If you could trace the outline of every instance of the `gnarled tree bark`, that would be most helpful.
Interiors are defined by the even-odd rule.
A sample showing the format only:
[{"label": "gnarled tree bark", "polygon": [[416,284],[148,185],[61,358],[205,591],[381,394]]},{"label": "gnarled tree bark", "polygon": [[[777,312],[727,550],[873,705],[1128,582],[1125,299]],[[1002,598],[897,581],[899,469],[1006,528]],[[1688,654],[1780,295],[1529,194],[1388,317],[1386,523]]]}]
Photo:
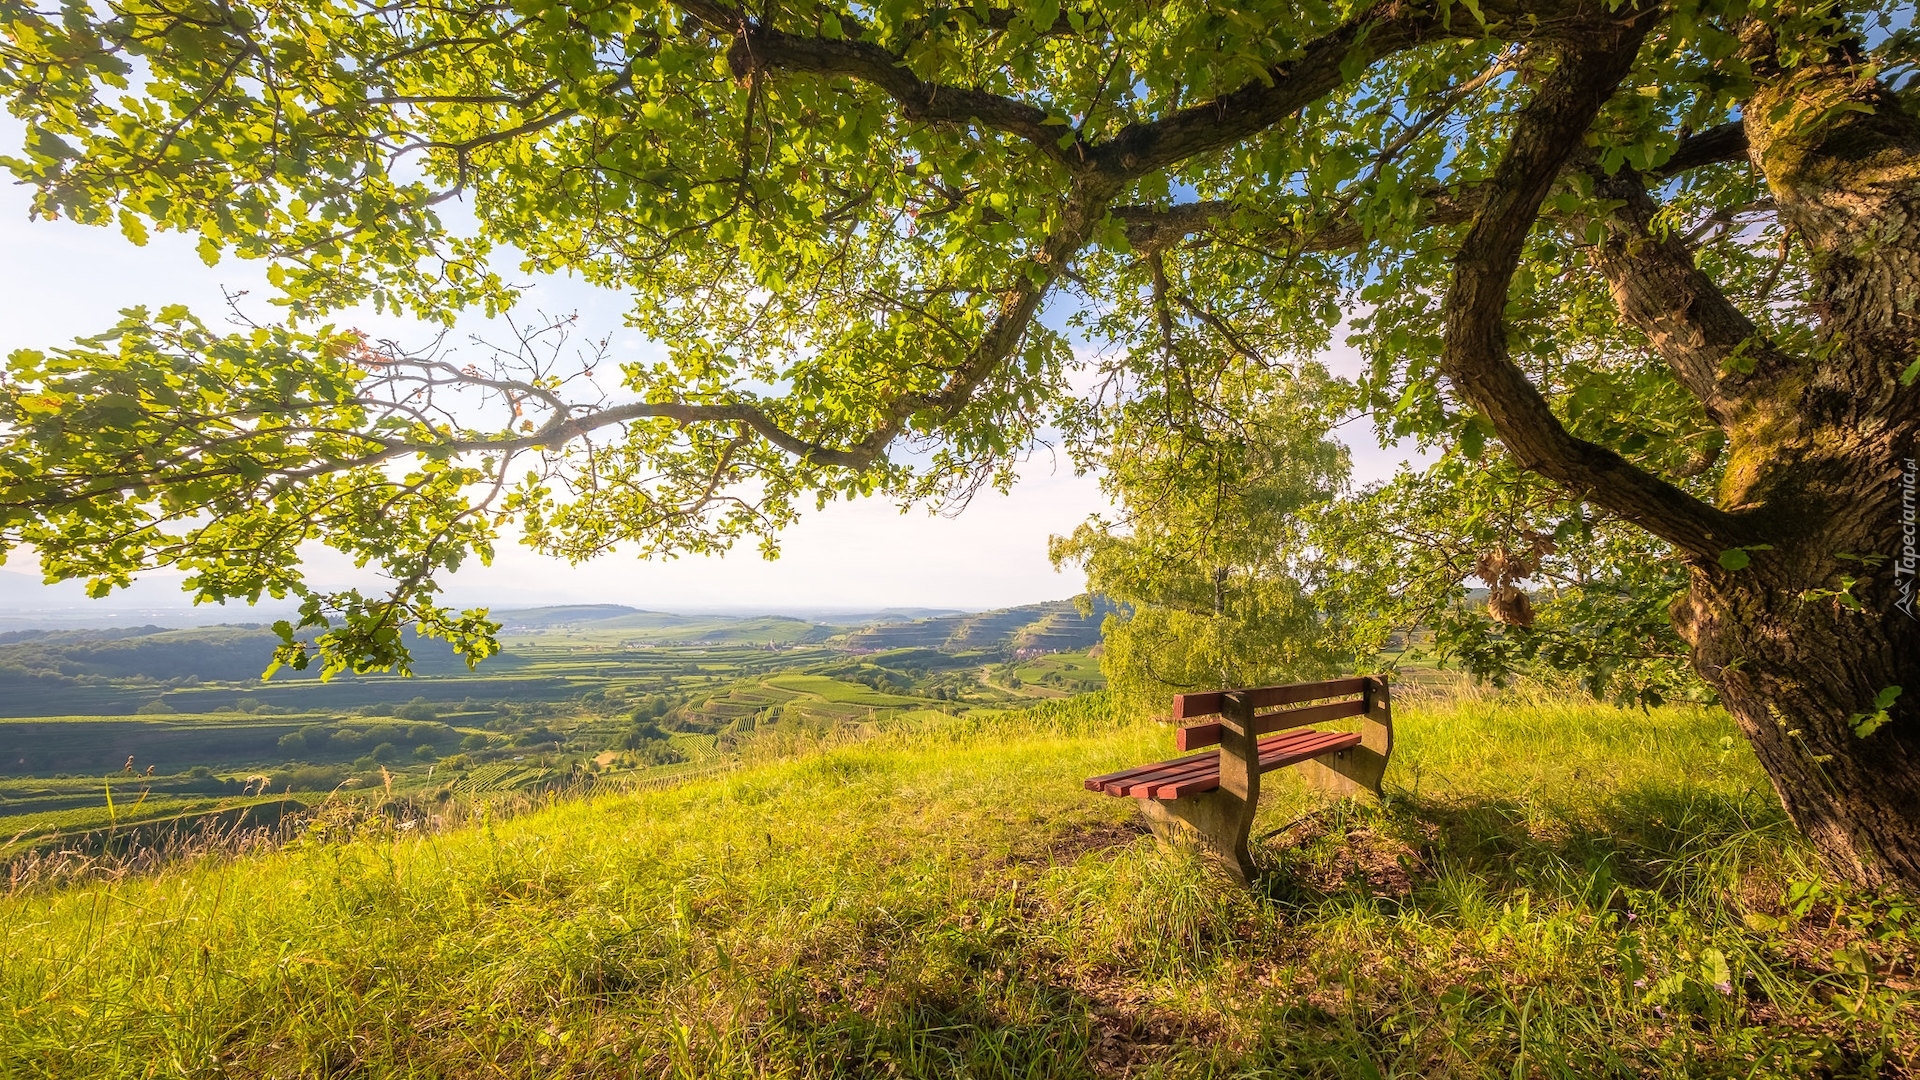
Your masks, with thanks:
[{"label": "gnarled tree bark", "polygon": [[1694,264],[1683,243],[1652,229],[1653,205],[1641,181],[1630,173],[1602,178],[1603,191],[1621,204],[1595,257],[1625,322],[1641,330],[1728,438],[1728,467],[1712,506],[1567,433],[1507,355],[1503,311],[1523,240],[1551,183],[1566,165],[1640,36],[1626,28],[1572,49],[1518,120],[1512,143],[1463,245],[1447,306],[1446,372],[1461,394],[1486,415],[1521,462],[1672,542],[1692,569],[1691,591],[1672,612],[1701,675],[1718,690],[1752,744],[1788,813],[1834,869],[1863,884],[1920,884],[1920,625],[1914,599],[1916,467],[1920,449],[1920,387],[1902,384],[1920,344],[1920,122],[1847,56],[1791,71],[1767,70],[1766,41],[1753,42],[1768,83],[1745,108],[1748,148],[1786,223],[1811,250],[1815,310],[1821,313],[1822,347],[1795,356],[1770,343]]}]

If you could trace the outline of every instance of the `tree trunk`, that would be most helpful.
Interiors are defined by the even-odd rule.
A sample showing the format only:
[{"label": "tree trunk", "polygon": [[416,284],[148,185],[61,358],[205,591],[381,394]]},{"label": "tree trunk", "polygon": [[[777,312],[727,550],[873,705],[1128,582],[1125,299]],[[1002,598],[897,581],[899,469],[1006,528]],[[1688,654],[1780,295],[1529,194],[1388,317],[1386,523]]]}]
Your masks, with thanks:
[{"label": "tree trunk", "polygon": [[[1897,565],[1883,564],[1853,588],[1864,610],[1856,610],[1833,595],[1806,595],[1810,583],[1831,579],[1832,551],[1899,553],[1903,551],[1902,509],[1913,507],[1910,483],[1920,484],[1920,476],[1868,466],[1854,494],[1874,535],[1828,536],[1826,545],[1809,545],[1803,552],[1754,551],[1752,564],[1735,572],[1718,565],[1695,569],[1691,595],[1675,607],[1675,623],[1693,646],[1694,663],[1716,689],[1750,741],[1792,821],[1806,834],[1833,870],[1861,884],[1903,883],[1920,887],[1920,688],[1920,623],[1898,605],[1898,584],[1912,585],[1911,569],[1896,577]],[[1905,691],[1881,723],[1875,701],[1896,685]]]},{"label": "tree trunk", "polygon": [[1866,885],[1899,882],[1920,890],[1920,627],[1915,605],[1914,460],[1920,451],[1920,335],[1920,119],[1883,86],[1844,26],[1815,18],[1752,20],[1742,41],[1756,84],[1741,109],[1752,165],[1766,182],[1774,209],[1805,258],[1804,302],[1767,316],[1814,316],[1778,343],[1698,266],[1685,242],[1660,224],[1642,179],[1627,171],[1593,176],[1613,206],[1607,238],[1592,251],[1625,323],[1637,327],[1725,437],[1725,471],[1711,503],[1632,462],[1609,447],[1573,437],[1510,355],[1506,314],[1520,252],[1550,185],[1574,160],[1601,106],[1627,73],[1656,9],[1643,8],[1623,20],[1585,27],[1560,43],[1556,66],[1513,118],[1513,134],[1455,258],[1439,364],[1455,391],[1494,427],[1516,462],[1673,544],[1692,569],[1691,592],[1672,611],[1702,676],[1719,689],[1748,736],[1788,812],[1836,871]]},{"label": "tree trunk", "polygon": [[[1716,501],[1741,516],[1761,539],[1739,554],[1714,558],[1695,552],[1691,596],[1675,608],[1675,624],[1693,646],[1695,664],[1743,727],[1788,812],[1835,870],[1865,885],[1899,882],[1920,889],[1920,610],[1915,606],[1915,500],[1920,497],[1920,388],[1901,381],[1920,344],[1920,124],[1840,45],[1825,61],[1792,70],[1771,70],[1770,42],[1757,39],[1756,69],[1770,76],[1744,110],[1752,158],[1796,238],[1809,251],[1810,300],[1823,346],[1793,365],[1769,357],[1751,377],[1731,385],[1735,407],[1718,418],[1729,439],[1728,467]],[[1881,703],[1900,695],[1883,717]]]}]

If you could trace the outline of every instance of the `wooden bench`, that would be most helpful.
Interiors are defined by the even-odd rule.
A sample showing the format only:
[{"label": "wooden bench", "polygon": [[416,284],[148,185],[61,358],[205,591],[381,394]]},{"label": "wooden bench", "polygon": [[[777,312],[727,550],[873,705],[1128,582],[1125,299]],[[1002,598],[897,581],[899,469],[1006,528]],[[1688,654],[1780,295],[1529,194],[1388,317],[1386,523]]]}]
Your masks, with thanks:
[{"label": "wooden bench", "polygon": [[[1087,789],[1136,799],[1157,834],[1164,839],[1183,837],[1197,840],[1242,881],[1250,881],[1255,873],[1248,846],[1263,772],[1298,765],[1309,784],[1341,797],[1366,790],[1377,796],[1393,742],[1389,687],[1384,677],[1366,676],[1312,683],[1178,695],[1173,699],[1176,722],[1218,715],[1219,720],[1182,727],[1176,743],[1181,752],[1218,744],[1219,750],[1150,764],[1085,780]],[[1313,730],[1312,725],[1351,717],[1363,718],[1359,732]]]}]

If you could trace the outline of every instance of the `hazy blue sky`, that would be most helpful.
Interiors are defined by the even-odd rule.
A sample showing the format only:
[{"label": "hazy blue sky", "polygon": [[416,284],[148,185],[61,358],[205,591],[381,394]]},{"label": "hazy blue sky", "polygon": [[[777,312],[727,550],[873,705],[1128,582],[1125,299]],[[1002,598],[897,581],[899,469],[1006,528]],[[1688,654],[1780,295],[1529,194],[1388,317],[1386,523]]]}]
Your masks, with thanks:
[{"label": "hazy blue sky", "polygon": [[[992,607],[1070,596],[1083,586],[1077,573],[1056,574],[1046,557],[1046,540],[1107,506],[1095,483],[1044,454],[1028,463],[1022,483],[1008,497],[986,492],[955,519],[870,500],[814,512],[783,537],[783,558],[766,563],[749,547],[727,557],[646,563],[616,554],[575,568],[508,543],[492,568],[473,568],[449,584],[454,600],[479,603],[614,602],[657,608],[728,607],[893,606]],[[29,346],[46,347],[107,328],[123,306],[186,303],[211,324],[225,316],[221,287],[268,296],[258,265],[231,259],[207,269],[179,235],[156,234],[145,248],[132,247],[117,231],[26,219],[27,194],[11,185],[0,191],[0,351]],[[522,305],[552,313],[580,312],[583,333],[596,336],[621,328],[619,297],[564,281],[542,281]],[[317,582],[375,586],[373,576],[319,551],[311,565]],[[1400,458],[1373,450],[1361,425],[1355,425],[1357,481],[1385,475]],[[360,314],[336,320],[406,342],[427,336],[393,321]],[[616,355],[631,355],[649,345],[635,334],[615,335]],[[172,603],[167,587],[138,589],[146,604]],[[0,123],[0,143],[17,146],[17,126]],[[5,569],[31,575],[38,568],[16,557]],[[70,592],[48,592],[49,602],[64,602]]]}]

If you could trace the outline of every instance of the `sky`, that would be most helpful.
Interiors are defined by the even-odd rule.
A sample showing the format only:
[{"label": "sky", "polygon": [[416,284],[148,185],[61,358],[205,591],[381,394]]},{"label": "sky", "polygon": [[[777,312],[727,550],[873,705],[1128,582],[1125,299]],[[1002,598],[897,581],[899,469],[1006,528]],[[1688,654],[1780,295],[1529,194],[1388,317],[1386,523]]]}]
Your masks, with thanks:
[{"label": "sky", "polygon": [[[837,504],[808,515],[781,536],[782,557],[769,563],[750,544],[729,555],[647,563],[617,552],[575,567],[506,541],[492,566],[467,568],[446,583],[453,603],[512,607],[552,603],[619,603],[650,609],[772,611],[930,607],[978,610],[1073,596],[1085,585],[1077,570],[1056,571],[1046,555],[1048,536],[1069,532],[1088,516],[1110,509],[1094,477],[1074,475],[1068,463],[1043,451],[1028,462],[1011,494],[981,493],[963,513],[947,518],[877,500]],[[223,291],[247,290],[255,300],[270,295],[261,264],[228,259],[210,269],[198,259],[190,239],[157,233],[145,247],[135,247],[116,230],[28,219],[26,191],[11,184],[0,189],[0,353],[23,347],[48,348],[110,327],[123,307],[185,303],[212,326],[227,314]],[[583,337],[613,333],[617,356],[651,348],[633,331],[622,331],[620,297],[563,279],[543,279],[530,288],[521,310],[580,314]],[[38,575],[32,560],[16,555],[0,572],[7,574],[0,605],[73,609],[86,604],[73,585],[43,589],[16,575]],[[379,588],[378,578],[325,550],[317,550],[308,567],[311,583],[324,587]],[[1363,423],[1349,426],[1357,483],[1385,477],[1404,456],[1375,448]],[[160,608],[186,602],[174,576],[153,573],[118,603]],[[408,343],[427,340],[427,331],[366,313],[350,313],[335,321]],[[13,144],[18,129],[5,124],[0,143]],[[1337,371],[1351,358],[1328,357]],[[485,327],[462,325],[458,338]]]}]

